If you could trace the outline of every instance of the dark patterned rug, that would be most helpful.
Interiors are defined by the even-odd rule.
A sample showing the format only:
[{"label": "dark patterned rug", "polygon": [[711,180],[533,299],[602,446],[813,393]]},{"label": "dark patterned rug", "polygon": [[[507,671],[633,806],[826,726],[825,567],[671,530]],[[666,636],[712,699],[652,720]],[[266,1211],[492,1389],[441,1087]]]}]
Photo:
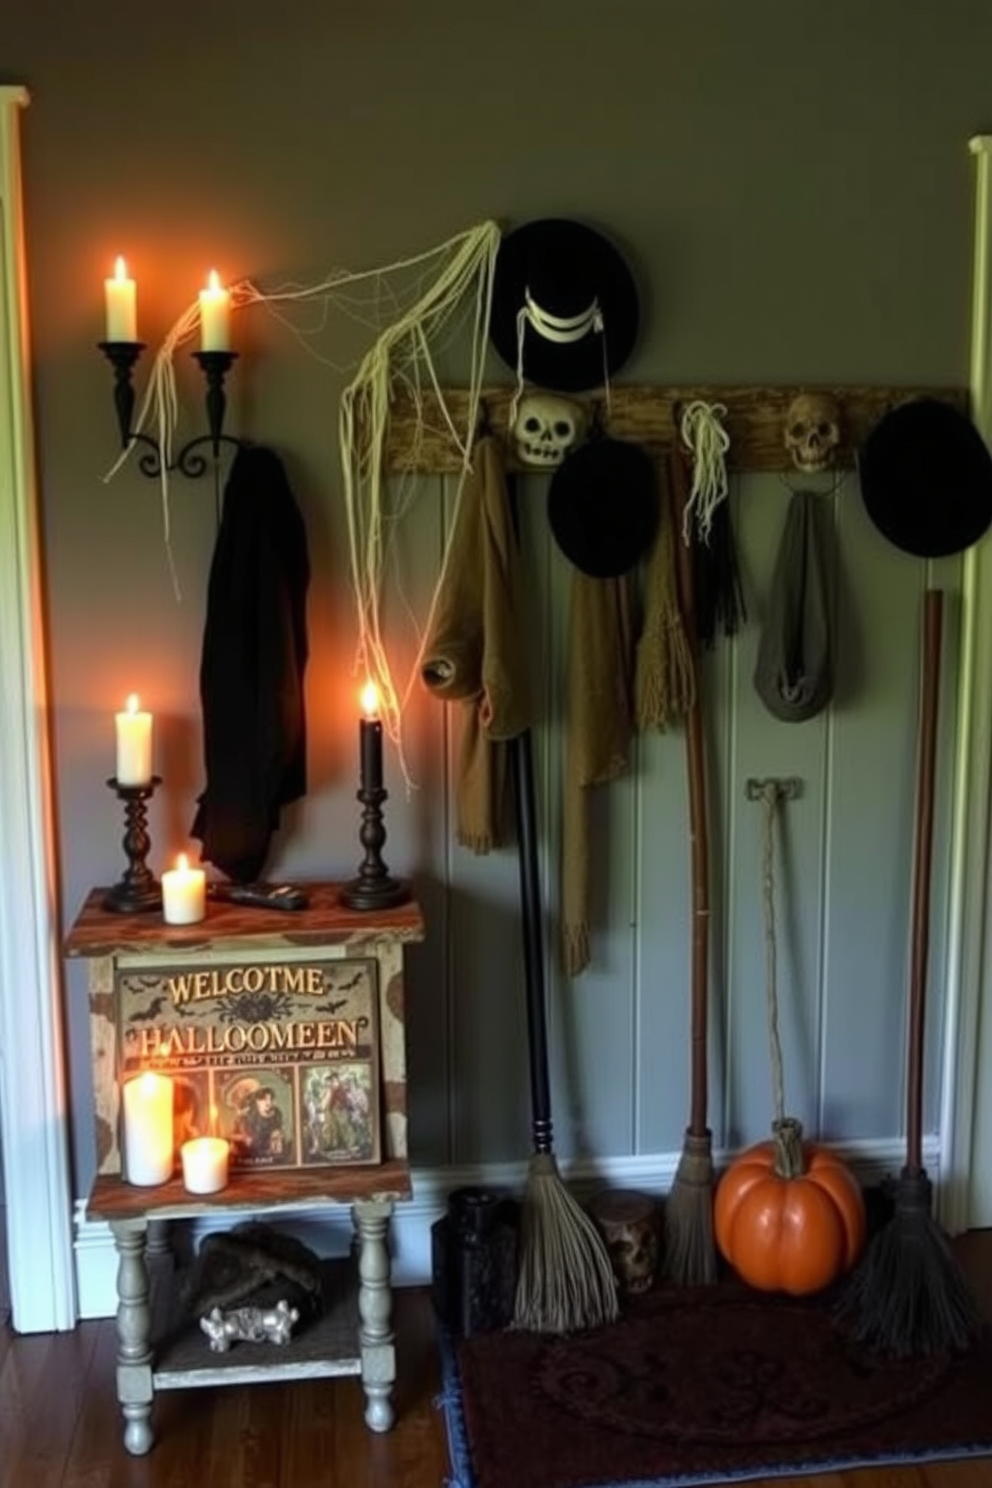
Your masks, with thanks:
[{"label": "dark patterned rug", "polygon": [[510,1332],[457,1339],[442,1334],[443,1396],[456,1488],[650,1488],[992,1454],[992,1330],[965,1357],[893,1362],[874,1357],[840,1337],[831,1321],[829,1297],[808,1301],[761,1297],[732,1283],[709,1289],[660,1289],[628,1302],[618,1324],[565,1339]]}]

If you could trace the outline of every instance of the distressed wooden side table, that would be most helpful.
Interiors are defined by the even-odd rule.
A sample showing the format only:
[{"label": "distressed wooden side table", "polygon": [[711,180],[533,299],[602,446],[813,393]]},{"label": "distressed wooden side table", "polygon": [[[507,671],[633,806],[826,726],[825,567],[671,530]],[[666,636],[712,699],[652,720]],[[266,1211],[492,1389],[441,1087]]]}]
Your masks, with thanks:
[{"label": "distressed wooden side table", "polygon": [[[65,954],[89,963],[89,1009],[98,1171],[87,1201],[87,1216],[109,1222],[118,1254],[118,1397],[124,1417],[124,1444],[131,1454],[145,1454],[154,1442],[151,1419],[154,1394],[159,1389],[360,1374],[366,1398],[365,1420],[373,1432],[389,1431],[394,1419],[392,1392],[396,1376],[388,1231],[395,1203],[411,1197],[407,1134],[404,956],[406,945],[424,938],[423,916],[415,902],[366,913],[342,906],[337,883],[308,884],[309,907],[288,913],[208,901],[207,919],[191,926],[166,925],[158,912],[114,913],[103,908],[105,890],[92,890],[66,939]],[[153,1188],[127,1183],[121,1128],[121,983],[149,991],[148,1011],[131,1014],[154,1024],[157,989],[169,985],[200,988],[204,997],[224,986],[273,985],[271,967],[288,968],[293,985],[305,986],[306,969],[329,966],[339,985],[347,988],[360,973],[371,978],[376,1011],[377,1161],[343,1165],[325,1162],[278,1167],[233,1168],[227,1187],[214,1195],[191,1195],[178,1175]],[[287,1344],[239,1344],[226,1353],[212,1353],[196,1320],[183,1315],[177,1292],[177,1275],[165,1234],[173,1220],[314,1215],[342,1205],[349,1206],[354,1239],[352,1260],[325,1262],[325,1312]],[[201,1061],[192,1034],[150,1034],[141,1029],[144,1047],[158,1052],[173,1038],[174,1066],[195,1071]],[[266,1057],[225,1033],[210,1044],[238,1046],[240,1053],[216,1055],[241,1073]],[[252,1044],[263,1045],[277,1024],[277,1004],[255,1001],[252,1016],[259,1016]],[[332,1040],[318,1032],[294,1035],[309,1060],[332,1057],[313,1048]],[[283,1049],[295,1039],[283,1028],[277,1033]]]}]

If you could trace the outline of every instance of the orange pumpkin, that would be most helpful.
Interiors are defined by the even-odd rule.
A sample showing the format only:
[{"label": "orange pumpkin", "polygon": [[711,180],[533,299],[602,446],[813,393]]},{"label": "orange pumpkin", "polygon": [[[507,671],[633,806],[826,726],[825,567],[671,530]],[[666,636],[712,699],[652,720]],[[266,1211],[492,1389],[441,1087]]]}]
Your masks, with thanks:
[{"label": "orange pumpkin", "polygon": [[803,1144],[800,1124],[788,1118],[775,1126],[775,1137],[746,1150],[720,1178],[714,1202],[714,1231],[719,1251],[746,1283],[758,1289],[804,1295],[820,1291],[854,1266],[865,1244],[867,1224],[863,1195],[851,1172],[835,1154],[811,1144]]}]

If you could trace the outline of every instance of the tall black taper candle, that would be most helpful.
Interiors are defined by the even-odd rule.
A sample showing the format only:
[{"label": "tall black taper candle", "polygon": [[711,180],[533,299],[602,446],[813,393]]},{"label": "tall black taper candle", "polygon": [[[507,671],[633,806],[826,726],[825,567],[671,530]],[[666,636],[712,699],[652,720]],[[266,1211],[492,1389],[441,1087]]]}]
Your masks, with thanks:
[{"label": "tall black taper candle", "polygon": [[382,724],[377,714],[378,696],[373,683],[369,683],[363,691],[362,700],[364,715],[360,721],[360,786],[363,791],[377,791],[382,789],[383,780]]},{"label": "tall black taper candle", "polygon": [[382,723],[378,715],[378,693],[374,683],[368,682],[362,694],[363,716],[360,721],[360,788],[357,794],[363,806],[362,823],[359,836],[366,855],[357,876],[342,888],[340,896],[343,903],[356,910],[369,911],[385,908],[405,902],[410,897],[406,886],[391,877],[380,853],[387,837],[383,821],[382,805],[389,795],[383,787]]}]

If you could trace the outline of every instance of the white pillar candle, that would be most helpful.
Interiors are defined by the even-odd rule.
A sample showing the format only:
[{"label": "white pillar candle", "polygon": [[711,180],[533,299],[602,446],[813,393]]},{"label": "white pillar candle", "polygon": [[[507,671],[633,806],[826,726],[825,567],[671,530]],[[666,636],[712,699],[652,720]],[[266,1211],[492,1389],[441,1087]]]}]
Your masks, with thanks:
[{"label": "white pillar candle", "polygon": [[208,287],[199,293],[200,321],[200,339],[202,351],[228,351],[229,347],[230,292],[220,284],[217,272],[213,269],[208,276]]},{"label": "white pillar candle", "polygon": [[230,1146],[227,1140],[217,1137],[205,1136],[188,1140],[181,1146],[181,1160],[184,1186],[188,1192],[196,1194],[209,1194],[223,1189],[227,1185]]},{"label": "white pillar candle", "polygon": [[124,257],[117,256],[114,277],[105,279],[106,328],[105,339],[109,342],[137,342],[136,309],[136,281],[128,276]]},{"label": "white pillar candle", "polygon": [[116,733],[116,777],[119,784],[130,786],[148,785],[152,777],[152,714],[141,710],[138,696],[133,694],[128,697],[125,710],[115,715]]},{"label": "white pillar candle", "polygon": [[174,1160],[173,1104],[173,1083],[170,1077],[146,1070],[123,1085],[124,1168],[126,1180],[133,1185],[152,1186],[167,1182],[172,1175]]},{"label": "white pillar candle", "polygon": [[174,869],[163,872],[161,880],[164,919],[166,923],[179,925],[193,923],[203,920],[205,916],[206,886],[204,869],[200,868],[189,868],[186,855],[180,854]]}]

